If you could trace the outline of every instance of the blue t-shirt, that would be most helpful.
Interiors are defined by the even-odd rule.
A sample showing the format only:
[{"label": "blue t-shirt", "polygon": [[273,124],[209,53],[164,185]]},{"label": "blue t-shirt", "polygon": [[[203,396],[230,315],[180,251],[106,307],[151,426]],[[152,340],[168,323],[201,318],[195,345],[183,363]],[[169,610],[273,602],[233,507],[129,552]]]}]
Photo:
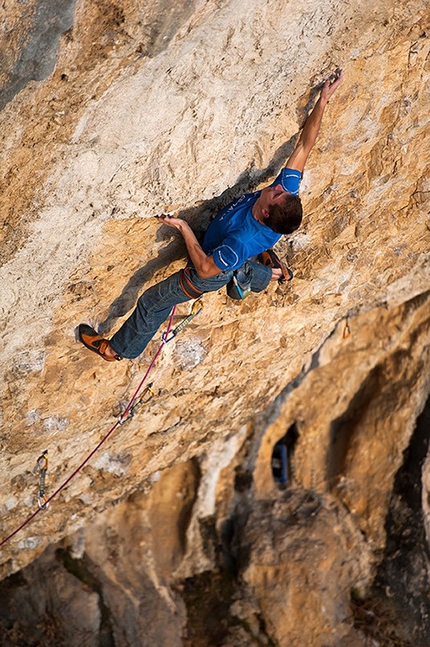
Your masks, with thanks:
[{"label": "blue t-shirt", "polygon": [[[241,267],[246,260],[274,246],[283,235],[275,233],[272,229],[256,220],[252,214],[252,208],[262,191],[257,191],[242,196],[228,205],[217,214],[210,224],[204,236],[202,247],[206,254],[213,256],[215,264],[222,270],[233,270]],[[284,189],[294,195],[298,195],[301,176],[301,172],[293,169],[284,168],[275,180],[270,186],[282,185]]]}]

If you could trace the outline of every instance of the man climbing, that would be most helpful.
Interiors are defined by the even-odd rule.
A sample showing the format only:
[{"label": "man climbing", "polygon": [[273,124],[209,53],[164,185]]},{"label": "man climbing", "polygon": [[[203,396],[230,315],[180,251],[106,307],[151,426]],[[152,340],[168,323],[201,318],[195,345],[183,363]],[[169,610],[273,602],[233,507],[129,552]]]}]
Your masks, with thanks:
[{"label": "man climbing", "polygon": [[244,195],[227,206],[212,220],[200,244],[187,222],[175,217],[161,216],[163,223],[178,230],[183,236],[190,260],[187,267],[146,290],[139,299],[135,310],[118,331],[110,340],[105,339],[87,324],[80,324],[78,328],[79,340],[89,349],[109,362],[126,358],[133,359],[140,355],[175,305],[196,298],[207,292],[215,291],[226,285],[240,272],[250,276],[250,289],[255,293],[265,289],[270,281],[282,278],[282,269],[254,262],[249,259],[273,247],[283,234],[290,234],[299,227],[302,219],[302,207],[298,195],[300,181],[305,164],[319,132],[324,111],[329,100],[342,81],[343,73],[338,68],[323,85],[319,98],[307,119],[294,149],[285,167],[271,185],[259,191]]}]

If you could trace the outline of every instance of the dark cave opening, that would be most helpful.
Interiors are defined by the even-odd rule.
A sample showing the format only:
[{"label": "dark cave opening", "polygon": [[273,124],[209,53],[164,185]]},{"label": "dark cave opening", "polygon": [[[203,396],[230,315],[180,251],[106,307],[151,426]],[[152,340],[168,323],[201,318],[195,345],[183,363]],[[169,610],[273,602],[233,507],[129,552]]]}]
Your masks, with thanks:
[{"label": "dark cave opening", "polygon": [[294,470],[293,463],[294,452],[299,436],[298,425],[294,422],[289,428],[284,436],[275,444],[272,452],[271,461],[272,474],[275,482],[281,489],[284,489],[292,479]]},{"label": "dark cave opening", "polygon": [[404,453],[404,461],[396,475],[391,499],[385,525],[387,540],[384,555],[379,567],[370,596],[365,600],[353,601],[354,615],[359,622],[362,609],[367,610],[367,619],[372,614],[373,620],[366,628],[366,632],[378,639],[385,639],[388,634],[394,637],[392,644],[403,646],[426,647],[430,644],[430,553],[425,529],[422,499],[422,469],[429,451],[430,425],[430,395],[422,412],[418,418],[409,445]]},{"label": "dark cave opening", "polygon": [[331,423],[329,444],[327,449],[326,476],[330,488],[334,488],[337,484],[341,476],[345,473],[346,469],[348,453],[354,438],[356,429],[359,427],[372,401],[378,397],[381,391],[381,368],[377,365],[369,374],[359,389],[350,402],[345,412]]}]

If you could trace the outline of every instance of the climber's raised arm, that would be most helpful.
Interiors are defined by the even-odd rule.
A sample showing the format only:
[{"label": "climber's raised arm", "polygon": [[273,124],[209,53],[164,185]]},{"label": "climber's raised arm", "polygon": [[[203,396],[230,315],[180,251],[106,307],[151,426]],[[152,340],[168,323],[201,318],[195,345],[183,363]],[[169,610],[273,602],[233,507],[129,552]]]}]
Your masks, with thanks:
[{"label": "climber's raised arm", "polygon": [[319,132],[323,115],[327,104],[329,100],[341,83],[343,79],[343,70],[337,69],[325,82],[322,88],[320,96],[311,113],[308,117],[292,154],[286,163],[286,167],[303,172],[304,167],[310,152],[314,145]]}]

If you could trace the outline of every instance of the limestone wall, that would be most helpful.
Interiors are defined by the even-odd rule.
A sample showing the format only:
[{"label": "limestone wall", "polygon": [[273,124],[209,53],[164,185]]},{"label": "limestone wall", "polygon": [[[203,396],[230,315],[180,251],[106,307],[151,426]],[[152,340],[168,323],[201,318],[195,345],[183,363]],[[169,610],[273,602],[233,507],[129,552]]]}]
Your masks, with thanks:
[{"label": "limestone wall", "polygon": [[[80,559],[107,566],[103,551],[125,540],[168,616],[174,617],[178,644],[203,645],[195,617],[203,614],[183,584],[193,577],[210,598],[204,573],[224,573],[219,554],[226,551],[240,573],[241,588],[225,596],[231,629],[219,644],[240,646],[253,637],[282,645],[365,645],[349,616],[350,589],[368,595],[387,544],[386,520],[395,480],[430,391],[429,331],[428,12],[427,2],[293,3],[281,0],[172,2],[80,1],[57,4],[53,38],[40,33],[46,2],[7,3],[1,49],[8,54],[2,79],[1,148],[2,180],[1,309],[2,426],[0,464],[1,533],[4,538],[34,512],[39,480],[32,470],[41,451],[49,449],[48,496],[62,484],[104,436],[142,378],[159,339],[137,360],[107,365],[75,341],[75,327],[84,320],[109,334],[118,328],[144,288],[182,266],[185,250],[177,235],[153,217],[175,209],[197,229],[205,228],[212,213],[234,196],[268,182],[287,159],[321,81],[337,66],[344,68],[345,81],[326,109],[321,134],[305,169],[301,193],[306,214],[302,228],[277,246],[294,271],[295,279],[236,305],[222,292],[205,296],[203,312],[165,350],[152,375],[154,395],[102,448],[41,515],[0,549],[1,575],[6,577],[31,563],[47,549],[50,564],[59,541],[64,549],[81,537]],[[298,437],[291,458],[291,476],[285,493],[274,484],[270,462],[274,446],[294,424]],[[108,587],[119,576],[103,573],[93,594],[120,617],[123,608]],[[56,59],[55,69],[31,70],[19,92],[24,52]],[[145,550],[133,545],[134,527],[121,539],[108,539],[121,518],[135,514]],[[160,532],[170,508],[181,529],[168,538]],[[135,581],[117,585],[139,599],[150,594]],[[89,635],[98,636],[100,604],[88,620]],[[132,616],[136,634],[147,631],[136,606]],[[176,644],[168,632],[160,639],[155,628],[151,644]],[[160,482],[171,492],[165,505],[154,487]],[[184,511],[177,512],[176,488],[183,493]],[[118,646],[138,639],[116,635]],[[117,516],[110,514],[112,504],[121,502]]]}]

